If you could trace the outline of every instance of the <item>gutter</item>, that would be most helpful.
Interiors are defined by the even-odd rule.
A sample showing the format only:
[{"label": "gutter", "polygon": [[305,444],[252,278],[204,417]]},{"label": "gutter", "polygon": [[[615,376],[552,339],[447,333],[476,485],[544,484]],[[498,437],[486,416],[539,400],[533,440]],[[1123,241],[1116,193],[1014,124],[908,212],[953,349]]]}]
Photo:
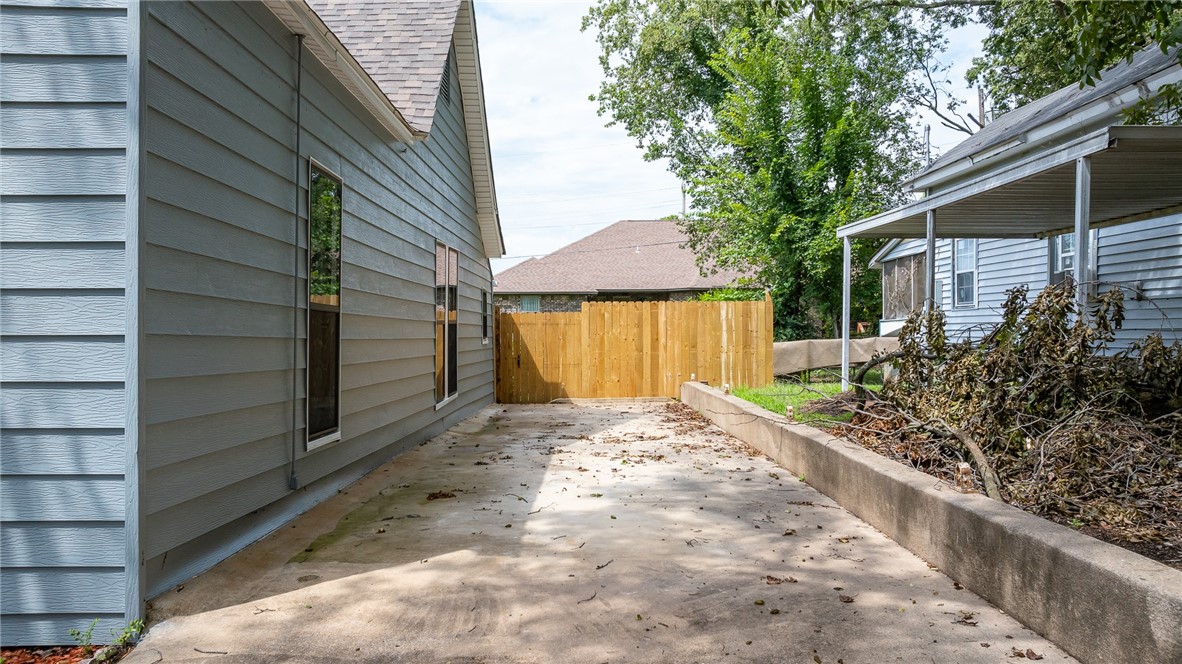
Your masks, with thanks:
[{"label": "gutter", "polygon": [[1112,117],[1142,100],[1142,91],[1156,91],[1163,86],[1182,82],[1182,66],[1174,64],[1127,87],[1123,91],[1100,98],[1059,119],[1032,128],[1023,134],[1000,145],[994,145],[925,174],[921,174],[905,182],[912,192],[935,187],[953,179],[991,167],[999,161],[1022,155],[1070,134],[1085,131],[1100,121]]},{"label": "gutter", "polygon": [[361,65],[349,52],[305,0],[263,0],[263,4],[294,34],[304,36],[307,49],[351,92],[398,141],[408,143],[425,139],[427,133],[414,128],[381,90]]}]

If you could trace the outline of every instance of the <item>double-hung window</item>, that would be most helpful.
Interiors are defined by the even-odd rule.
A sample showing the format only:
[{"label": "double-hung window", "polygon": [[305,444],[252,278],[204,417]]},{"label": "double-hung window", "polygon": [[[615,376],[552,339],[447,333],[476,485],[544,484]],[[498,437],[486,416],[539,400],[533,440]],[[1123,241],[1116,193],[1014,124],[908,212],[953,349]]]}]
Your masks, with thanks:
[{"label": "double-hung window", "polygon": [[308,278],[306,366],[307,394],[306,418],[307,448],[311,449],[340,439],[341,408],[340,403],[341,270],[342,206],[343,185],[341,180],[312,162],[309,173],[309,197],[307,270]]},{"label": "double-hung window", "polygon": [[457,298],[458,284],[458,251],[441,244],[436,244],[435,276],[435,395],[437,404],[441,404],[455,395],[458,390],[458,374],[457,370],[458,352]]},{"label": "double-hung window", "polygon": [[954,244],[953,269],[954,277],[953,293],[954,297],[954,307],[974,307],[976,303],[977,239],[955,239]]},{"label": "double-hung window", "polygon": [[1052,238],[1050,242],[1051,246],[1050,255],[1050,283],[1055,284],[1062,283],[1073,276],[1076,257],[1075,237],[1073,233],[1065,233]]}]

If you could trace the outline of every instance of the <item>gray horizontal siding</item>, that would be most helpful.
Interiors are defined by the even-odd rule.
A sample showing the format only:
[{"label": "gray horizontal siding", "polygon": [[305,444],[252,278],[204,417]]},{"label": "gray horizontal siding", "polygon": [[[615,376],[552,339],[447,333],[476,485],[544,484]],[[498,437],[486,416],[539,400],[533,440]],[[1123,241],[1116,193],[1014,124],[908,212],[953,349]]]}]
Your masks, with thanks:
[{"label": "gray horizontal siding", "polygon": [[0,495],[3,499],[0,509],[0,518],[6,521],[89,521],[122,522],[124,518],[125,495],[121,476],[105,476],[101,477],[61,475],[31,476],[16,475],[7,477],[0,487]]},{"label": "gray horizontal siding", "polygon": [[[0,129],[5,135],[5,147],[26,149],[45,148],[66,149],[123,148],[127,142],[127,114],[123,104],[77,104],[66,106],[43,104],[10,104],[0,109]],[[77,127],[77,131],[62,132],[58,129],[63,126]]]},{"label": "gray horizontal siding", "polygon": [[[440,109],[431,138],[409,147],[400,145],[309,55],[304,60],[300,167],[296,171],[294,38],[258,3],[176,3],[149,5],[146,82],[147,104],[144,235],[146,429],[143,543],[153,592],[198,571],[279,522],[280,516],[305,507],[301,494],[320,495],[492,400],[492,348],[480,344],[479,291],[491,278],[478,230],[465,133],[456,89],[452,106]],[[293,494],[287,488],[292,416],[303,421],[304,237],[297,254],[295,214],[307,215],[307,160],[310,156],[344,178],[342,330],[342,442],[305,453],[300,429],[296,471],[302,490]],[[434,252],[437,239],[461,250],[460,396],[438,411],[434,402]],[[293,323],[301,331],[293,349]]]},{"label": "gray horizontal siding", "polygon": [[[0,572],[0,602],[6,607],[19,607],[15,609],[5,609],[12,614],[84,613],[107,614],[120,613],[123,609],[123,598],[126,581],[122,569],[95,569],[76,568],[68,570],[56,569],[5,569]],[[95,636],[101,641],[101,634]]]},{"label": "gray horizontal siding", "polygon": [[[1101,290],[1119,287],[1125,290],[1126,321],[1117,334],[1116,347],[1122,347],[1151,333],[1160,333],[1169,341],[1182,339],[1182,214],[1101,229],[1097,233],[1096,277]],[[1048,240],[983,239],[978,241],[978,301],[975,307],[954,307],[952,302],[951,239],[937,240],[936,278],[944,285],[939,297],[946,315],[950,333],[957,336],[967,334],[979,338],[981,327],[996,324],[1000,319],[1000,310],[1009,289],[1025,283],[1034,294],[1048,285]],[[886,256],[885,260],[907,253],[918,241],[902,242]],[[1138,284],[1145,299],[1133,299]]]},{"label": "gray horizontal siding", "polygon": [[[1122,329],[1117,332],[1117,343],[1122,346],[1153,333],[1160,333],[1166,341],[1182,340],[1182,215],[1171,216],[1098,230],[1097,277],[1101,289],[1124,288],[1126,316]],[[1134,294],[1138,285],[1145,299],[1135,301]]]},{"label": "gray horizontal siding", "polygon": [[74,8],[70,11],[63,11],[58,7],[22,7],[0,6],[0,52],[7,54],[36,55],[125,55],[127,51],[126,13],[124,8],[104,9]]},{"label": "gray horizontal siding", "polygon": [[125,533],[122,524],[85,522],[69,523],[30,522],[6,527],[4,532],[5,546],[0,548],[0,563],[5,567],[34,567],[38,568],[59,567],[92,567],[121,568],[125,561],[123,550]]},{"label": "gray horizontal siding", "polygon": [[94,103],[98,102],[127,103],[127,69],[125,56],[95,57],[5,55],[0,61],[0,77],[5,83],[0,89],[0,102]]},{"label": "gray horizontal siding", "polygon": [[8,429],[0,442],[0,473],[7,475],[56,475],[79,474],[116,475],[125,471],[124,438],[122,432],[101,429],[92,431],[77,429],[49,430],[30,430]]},{"label": "gray horizontal siding", "polygon": [[126,212],[124,197],[120,195],[103,197],[83,196],[12,198],[0,200],[0,211],[5,223],[0,229],[0,242],[122,242],[125,238]]},{"label": "gray horizontal siding", "polygon": [[69,628],[85,629],[95,616],[112,627],[125,621],[125,472],[126,270],[124,255],[127,177],[127,15],[123,2],[12,2],[0,1],[0,120],[2,184],[0,239],[0,459],[0,521],[4,542],[0,550],[0,617],[5,645],[70,643]]}]

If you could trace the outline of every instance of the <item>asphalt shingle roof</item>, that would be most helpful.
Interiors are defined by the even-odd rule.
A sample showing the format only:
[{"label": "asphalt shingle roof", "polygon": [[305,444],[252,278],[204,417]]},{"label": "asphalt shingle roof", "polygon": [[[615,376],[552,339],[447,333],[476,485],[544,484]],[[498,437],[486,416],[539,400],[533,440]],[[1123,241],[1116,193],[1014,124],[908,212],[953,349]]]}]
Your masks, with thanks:
[{"label": "asphalt shingle roof", "polygon": [[630,220],[621,221],[541,258],[527,260],[496,275],[494,291],[498,294],[528,293],[591,294],[602,292],[705,290],[732,285],[743,273],[725,270],[709,276],[701,276],[692,250],[681,246],[688,239],[672,220]]},{"label": "asphalt shingle roof", "polygon": [[414,130],[426,133],[431,129],[443,71],[449,53],[460,0],[309,0],[309,4],[350,53],[362,66]]}]

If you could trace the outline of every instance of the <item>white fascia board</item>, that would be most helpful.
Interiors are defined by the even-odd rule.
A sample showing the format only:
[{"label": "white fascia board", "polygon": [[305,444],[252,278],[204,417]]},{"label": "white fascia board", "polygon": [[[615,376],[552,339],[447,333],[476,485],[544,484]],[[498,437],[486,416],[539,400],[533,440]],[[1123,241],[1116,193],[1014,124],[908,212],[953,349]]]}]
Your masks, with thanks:
[{"label": "white fascia board", "polygon": [[872,256],[868,263],[868,267],[872,269],[876,269],[880,267],[881,259],[902,242],[902,239],[891,239],[877,252]]},{"label": "white fascia board", "polygon": [[407,143],[426,138],[427,134],[414,130],[361,65],[348,51],[305,0],[263,0],[264,5],[295,34],[304,35],[305,43],[309,50],[370,112],[399,142]]},{"label": "white fascia board", "polygon": [[1144,91],[1154,92],[1164,86],[1182,82],[1182,66],[1174,65],[1144,80],[1129,86],[1117,93],[1100,98],[1057,120],[1031,128],[1020,137],[1000,146],[992,146],[973,155],[969,155],[932,172],[906,182],[912,190],[921,190],[933,187],[976,170],[984,169],[999,158],[1008,158],[1017,150],[1027,152],[1063,136],[1080,130],[1107,117],[1115,120],[1121,112],[1140,101]]},{"label": "white fascia board", "polygon": [[471,0],[462,0],[457,13],[457,22],[453,37],[456,52],[457,76],[460,85],[469,155],[477,201],[477,220],[487,258],[500,258],[505,252],[503,235],[500,223],[495,189],[479,52],[477,30]]},{"label": "white fascia board", "polygon": [[1113,141],[1113,127],[1107,127],[1048,151],[1030,156],[1018,162],[1002,166],[991,172],[987,172],[954,188],[927,197],[869,218],[840,227],[836,232],[838,238],[857,237],[863,233],[915,215],[922,214],[989,191],[1071,162],[1078,158],[1100,152],[1109,148]]}]

